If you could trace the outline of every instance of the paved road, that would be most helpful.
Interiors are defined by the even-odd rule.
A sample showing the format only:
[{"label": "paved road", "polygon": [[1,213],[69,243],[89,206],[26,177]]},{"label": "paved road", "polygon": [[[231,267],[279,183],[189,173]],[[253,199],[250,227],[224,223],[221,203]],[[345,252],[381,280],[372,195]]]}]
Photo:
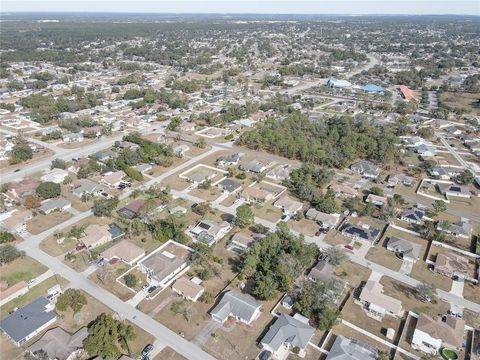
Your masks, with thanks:
[{"label": "paved road", "polygon": [[468,169],[473,172],[474,175],[476,170],[472,168],[458,153],[449,143],[445,138],[444,136],[438,133],[437,132],[437,136],[441,141],[446,148],[455,159],[461,164],[464,169]]}]

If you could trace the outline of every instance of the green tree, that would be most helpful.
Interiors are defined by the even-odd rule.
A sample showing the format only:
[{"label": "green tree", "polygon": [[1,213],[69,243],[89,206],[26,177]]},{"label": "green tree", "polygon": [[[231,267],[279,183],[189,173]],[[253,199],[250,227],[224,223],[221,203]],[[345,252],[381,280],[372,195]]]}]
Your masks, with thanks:
[{"label": "green tree", "polygon": [[124,279],[126,285],[131,288],[135,287],[137,283],[137,279],[135,275],[131,273],[127,273],[129,274],[124,275],[123,279]]},{"label": "green tree", "polygon": [[56,307],[57,310],[63,312],[70,308],[72,309],[74,314],[78,313],[82,308],[83,306],[87,304],[87,299],[83,293],[79,289],[69,288],[57,298]]},{"label": "green tree", "polygon": [[383,189],[381,189],[381,188],[377,186],[372,186],[374,187],[370,188],[370,192],[375,195],[379,196],[383,196],[384,192],[383,194]]},{"label": "green tree", "polygon": [[54,198],[60,196],[61,192],[61,188],[60,184],[57,184],[53,182],[43,182],[37,187],[36,192],[42,199],[49,199]]},{"label": "green tree", "polygon": [[196,143],[195,145],[197,146],[197,147],[202,149],[207,147],[207,143],[205,139],[204,138],[200,138]]},{"label": "green tree", "polygon": [[421,283],[417,285],[415,290],[415,294],[418,299],[422,301],[430,301],[434,298],[435,294],[435,290],[433,286],[427,283]]},{"label": "green tree", "polygon": [[188,322],[190,319],[191,312],[187,303],[188,302],[181,300],[183,301],[177,301],[171,304],[170,307],[170,311],[175,315],[182,315],[184,319]]},{"label": "green tree", "polygon": [[0,245],[0,263],[1,265],[9,263],[20,257],[22,257],[25,255],[24,252],[18,250],[13,246],[9,244],[3,244],[5,245]]},{"label": "green tree", "polygon": [[8,243],[11,242],[15,241],[15,236],[12,234],[8,232],[2,231],[0,231],[0,244]]},{"label": "green tree", "polygon": [[61,169],[66,169],[67,165],[65,160],[59,159],[54,159],[51,164],[50,167],[52,169],[56,168]]},{"label": "green tree", "polygon": [[10,153],[10,157],[9,160],[10,164],[15,164],[26,161],[33,158],[33,152],[30,146],[26,143],[17,143],[12,149]]},{"label": "green tree", "polygon": [[107,359],[117,359],[122,353],[121,349],[128,350],[127,347],[128,342],[134,339],[136,335],[132,326],[126,324],[122,321],[114,319],[110,314],[101,313],[91,324],[88,329],[88,335],[83,343],[85,349],[90,356],[101,356]]},{"label": "green tree", "polygon": [[93,211],[95,216],[99,217],[110,216],[113,211],[118,205],[119,201],[118,197],[112,197],[114,198],[106,199],[102,198],[94,201]]},{"label": "green tree", "polygon": [[178,128],[181,123],[181,119],[178,117],[172,117],[169,124],[167,126],[167,130],[173,131],[177,131]]},{"label": "green tree", "polygon": [[277,285],[275,281],[271,275],[263,275],[255,279],[255,286],[252,291],[252,294],[256,297],[263,300],[271,300],[276,296],[277,292]]},{"label": "green tree", "polygon": [[237,207],[236,212],[236,216],[235,221],[236,225],[242,228],[244,228],[254,223],[254,215],[249,205],[244,204]]},{"label": "green tree", "polygon": [[456,180],[460,183],[466,185],[473,183],[474,179],[474,175],[470,170],[466,169],[458,175]]},{"label": "green tree", "polygon": [[344,249],[343,249],[339,247],[334,246],[327,248],[322,252],[330,258],[330,263],[335,266],[340,264],[345,261],[348,257]]},{"label": "green tree", "polygon": [[435,216],[442,212],[446,211],[447,207],[445,202],[442,200],[435,200],[433,204],[432,203],[433,210],[436,215]]}]

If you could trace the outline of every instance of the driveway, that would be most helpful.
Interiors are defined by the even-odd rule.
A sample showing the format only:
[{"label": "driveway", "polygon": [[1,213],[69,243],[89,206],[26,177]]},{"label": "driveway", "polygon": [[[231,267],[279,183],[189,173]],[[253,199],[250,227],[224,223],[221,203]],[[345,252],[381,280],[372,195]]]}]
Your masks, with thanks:
[{"label": "driveway", "polygon": [[399,271],[399,272],[403,274],[408,275],[410,274],[413,268],[413,264],[412,262],[403,260],[401,267]]},{"label": "driveway", "polygon": [[450,293],[460,297],[463,297],[463,293],[464,285],[465,284],[463,280],[455,280],[452,282],[452,286],[450,292]]},{"label": "driveway", "polygon": [[211,319],[200,332],[194,339],[192,343],[200,347],[202,347],[208,340],[214,332],[222,326],[219,322],[212,319]]}]

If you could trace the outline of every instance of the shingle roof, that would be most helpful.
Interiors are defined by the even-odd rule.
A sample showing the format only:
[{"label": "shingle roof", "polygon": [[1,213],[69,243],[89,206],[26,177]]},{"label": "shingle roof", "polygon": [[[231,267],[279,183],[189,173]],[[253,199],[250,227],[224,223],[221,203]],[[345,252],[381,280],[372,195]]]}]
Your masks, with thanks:
[{"label": "shingle roof", "polygon": [[57,314],[53,311],[47,311],[46,307],[51,303],[44,297],[40,297],[32,302],[14,312],[0,321],[0,328],[10,336],[15,342],[19,342],[26,338],[26,337],[52,320],[55,319]]},{"label": "shingle roof", "polygon": [[336,338],[332,347],[329,352],[326,359],[329,360],[374,360],[377,358],[378,350],[371,346],[363,343],[357,340],[344,337],[339,335]]},{"label": "shingle roof", "polygon": [[211,311],[211,315],[215,317],[224,321],[231,315],[238,317],[247,321],[250,321],[257,309],[261,307],[261,303],[257,302],[252,296],[235,291],[232,290],[226,293],[225,293],[221,300],[215,308]]},{"label": "shingle roof", "polygon": [[51,359],[66,360],[74,351],[83,348],[83,340],[87,337],[88,333],[87,326],[80,329],[75,333],[71,335],[63,329],[59,327],[57,327],[47,331],[40,339],[28,348],[29,351],[33,353],[40,350],[44,350]]},{"label": "shingle roof", "polygon": [[301,349],[304,349],[315,332],[315,329],[309,325],[290,316],[282,314],[269,329],[268,331],[261,341],[263,344],[267,344],[270,348],[276,351],[285,343],[290,344],[292,348],[297,347]]},{"label": "shingle roof", "polygon": [[421,313],[417,321],[416,328],[417,329],[424,332],[428,334],[434,338],[439,339],[448,344],[457,347],[461,345],[464,333],[465,321],[462,319],[458,319],[452,316],[447,316],[446,322],[444,322],[439,319],[435,320],[427,315]]}]

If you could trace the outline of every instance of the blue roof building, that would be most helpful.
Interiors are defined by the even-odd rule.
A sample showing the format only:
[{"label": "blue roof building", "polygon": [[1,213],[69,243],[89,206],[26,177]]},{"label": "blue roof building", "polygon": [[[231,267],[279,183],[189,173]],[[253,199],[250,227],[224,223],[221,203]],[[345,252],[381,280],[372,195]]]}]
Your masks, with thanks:
[{"label": "blue roof building", "polygon": [[366,92],[375,93],[382,93],[386,90],[384,88],[374,84],[368,84],[361,87],[361,91],[362,90]]},{"label": "blue roof building", "polygon": [[352,85],[349,81],[345,80],[339,80],[334,77],[332,77],[328,80],[327,85],[328,87],[337,88],[344,88],[351,87]]}]

